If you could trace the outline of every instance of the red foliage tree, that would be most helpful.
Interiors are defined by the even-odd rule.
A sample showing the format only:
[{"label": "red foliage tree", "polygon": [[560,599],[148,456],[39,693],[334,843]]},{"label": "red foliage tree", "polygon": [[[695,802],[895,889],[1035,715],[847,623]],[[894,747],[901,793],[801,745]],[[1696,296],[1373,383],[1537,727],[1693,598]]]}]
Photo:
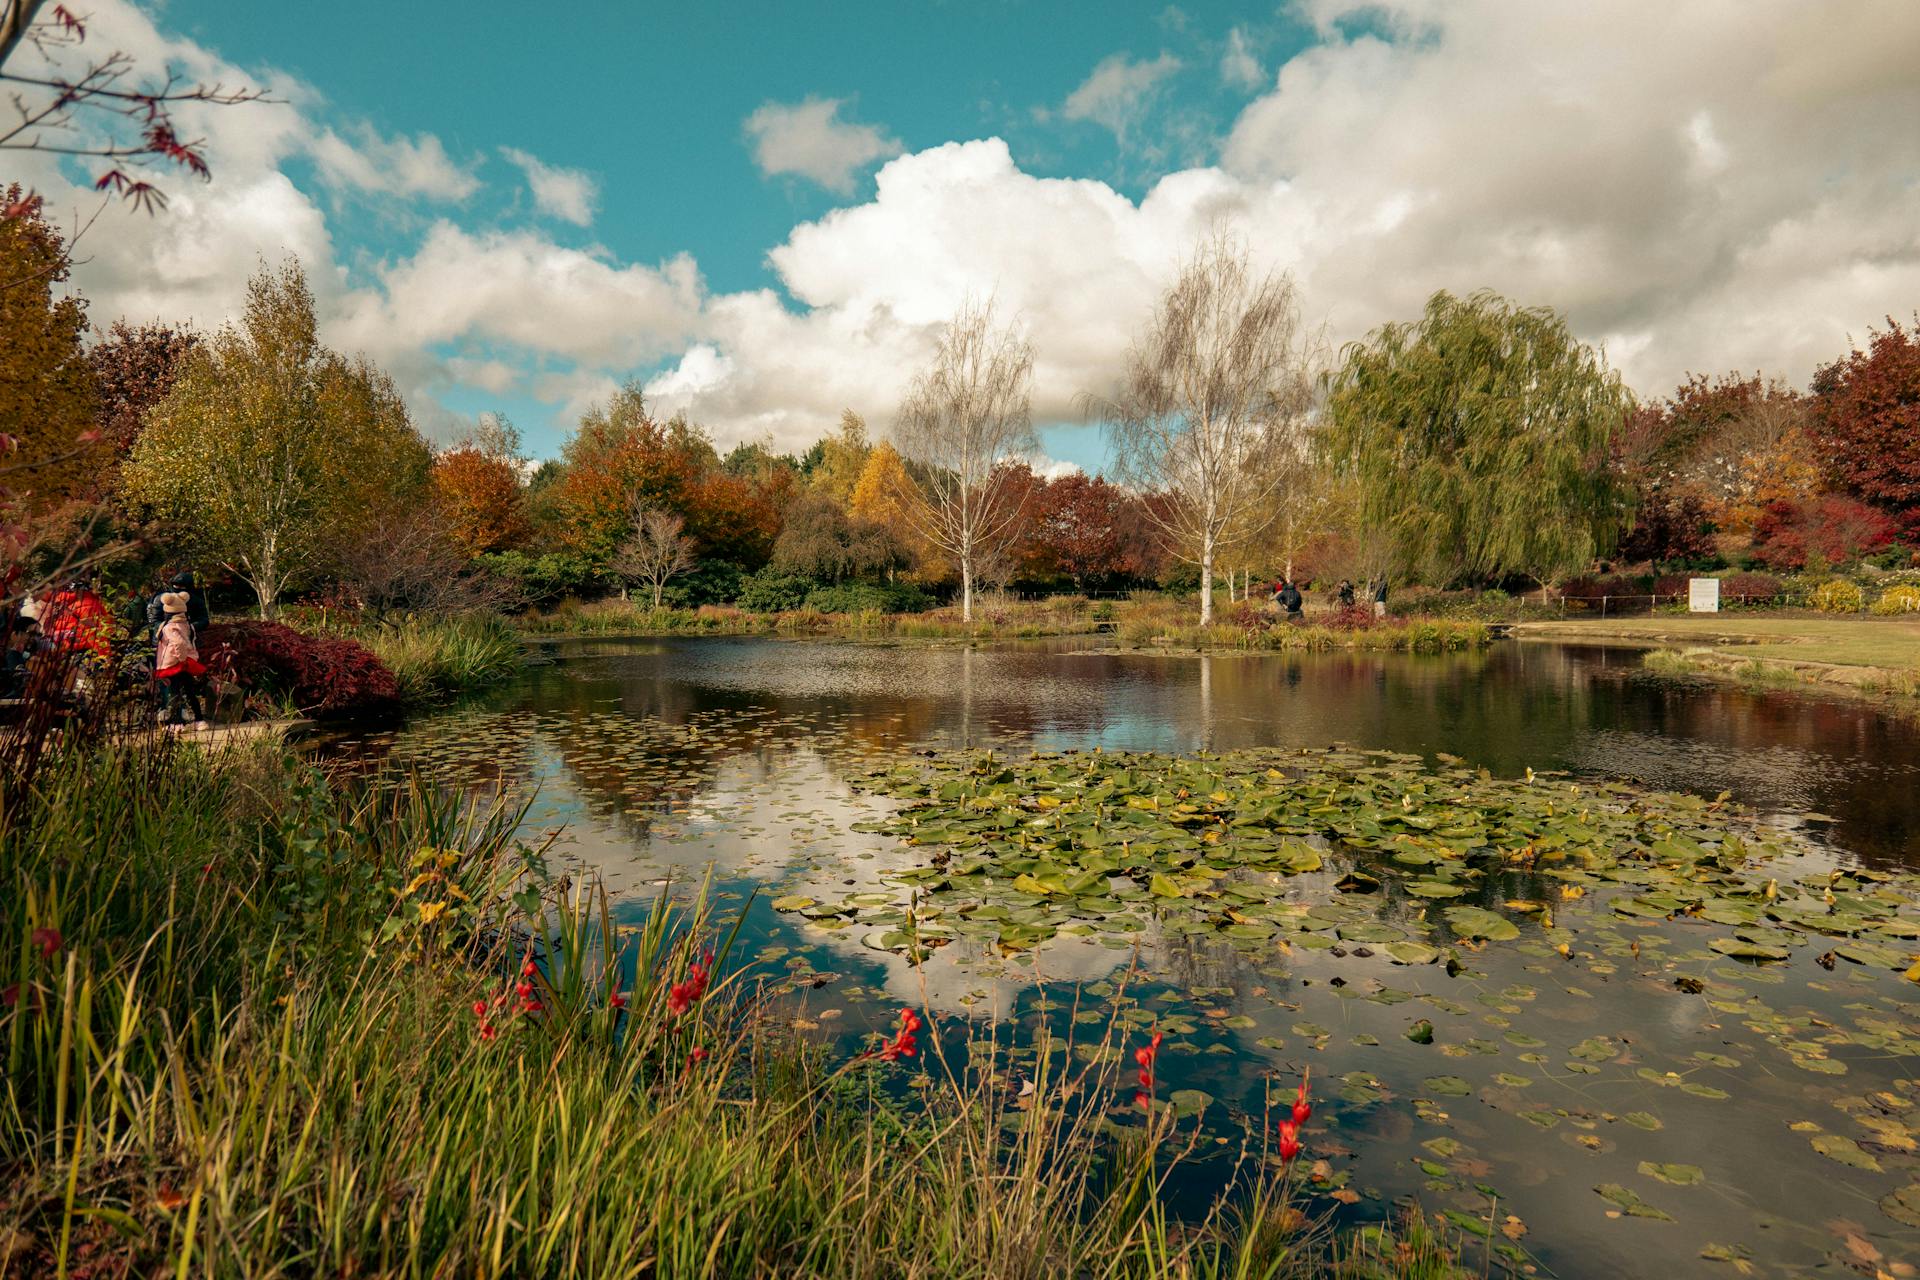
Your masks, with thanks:
[{"label": "red foliage tree", "polygon": [[1800,502],[1784,500],[1769,504],[1754,526],[1754,556],[1772,569],[1805,569],[1816,558],[1830,566],[1847,563],[1890,543],[1898,529],[1887,513],[1840,495],[1828,495]]},{"label": "red foliage tree", "polygon": [[792,487],[789,472],[769,472],[770,484],[763,484],[744,476],[717,469],[697,478],[686,490],[684,512],[687,533],[695,542],[697,554],[703,559],[730,561],[751,570],[766,564],[781,528],[782,500]]},{"label": "red foliage tree", "polygon": [[97,426],[119,456],[124,457],[137,441],[146,411],[167,395],[198,338],[188,330],[158,323],[132,326],[118,319],[88,353],[97,389]]},{"label": "red foliage tree", "polygon": [[1912,535],[1920,538],[1920,318],[1911,332],[1889,317],[1887,330],[1874,332],[1866,352],[1855,349],[1845,358],[1818,369],[1812,384],[1815,402],[1812,434],[1826,470],[1845,492],[1894,514]]},{"label": "red foliage tree", "polygon": [[689,494],[700,474],[700,460],[688,443],[648,414],[639,387],[630,385],[617,393],[607,407],[589,410],[563,452],[565,466],[557,497],[561,539],[571,550],[603,564],[632,532],[634,511],[643,507],[685,513]]},{"label": "red foliage tree", "polygon": [[1039,558],[1051,570],[1069,578],[1076,587],[1084,588],[1090,581],[1112,577],[1124,572],[1121,564],[1122,536],[1121,523],[1127,494],[1103,479],[1074,472],[1046,483],[1036,492],[1031,540],[1043,554]]},{"label": "red foliage tree", "polygon": [[1643,561],[1662,562],[1710,560],[1715,556],[1713,527],[1699,498],[1691,494],[1679,496],[1657,494],[1644,501],[1636,515],[1635,525],[1622,540],[1619,549],[1620,558],[1630,562]]}]

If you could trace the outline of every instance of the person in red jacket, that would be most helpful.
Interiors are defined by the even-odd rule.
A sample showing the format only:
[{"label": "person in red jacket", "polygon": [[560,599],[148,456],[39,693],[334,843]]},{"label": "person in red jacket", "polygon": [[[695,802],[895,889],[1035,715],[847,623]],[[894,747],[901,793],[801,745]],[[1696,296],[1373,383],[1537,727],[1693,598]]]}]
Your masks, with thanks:
[{"label": "person in red jacket", "polygon": [[74,579],[45,603],[41,620],[42,631],[52,645],[60,649],[81,649],[102,660],[110,657],[109,630],[111,623],[108,609],[99,595],[86,583]]}]

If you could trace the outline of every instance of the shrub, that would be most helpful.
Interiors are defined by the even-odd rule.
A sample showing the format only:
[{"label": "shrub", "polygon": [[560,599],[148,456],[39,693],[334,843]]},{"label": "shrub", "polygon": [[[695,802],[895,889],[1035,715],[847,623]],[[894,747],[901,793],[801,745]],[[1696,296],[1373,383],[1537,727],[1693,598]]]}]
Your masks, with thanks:
[{"label": "shrub", "polygon": [[1810,593],[1808,603],[1811,608],[1824,613],[1857,613],[1862,609],[1863,594],[1859,585],[1846,579],[1836,578],[1822,583]]},{"label": "shrub", "polygon": [[1375,617],[1370,603],[1357,603],[1351,606],[1339,607],[1319,620],[1324,625],[1331,628],[1343,630],[1362,630],[1372,627],[1380,620]]},{"label": "shrub", "polygon": [[398,708],[401,690],[392,672],[367,648],[346,637],[307,635],[279,622],[241,621],[210,626],[200,634],[201,655],[212,673],[233,680],[250,694],[290,702],[306,713],[318,716],[386,713]]},{"label": "shrub", "polygon": [[1885,590],[1872,606],[1871,613],[1884,616],[1920,611],[1920,587],[1909,585],[1896,585]]},{"label": "shrub", "polygon": [[696,609],[711,605],[722,605],[738,598],[747,580],[747,574],[739,564],[723,560],[701,561],[694,569],[670,580],[663,590],[663,603],[681,609]]},{"label": "shrub", "polygon": [[1753,525],[1753,554],[1758,561],[1773,569],[1804,569],[1814,564],[1837,565],[1851,563],[1892,541],[1897,526],[1884,512],[1836,494],[1798,501],[1782,499],[1767,506]]},{"label": "shrub", "polygon": [[736,602],[740,608],[755,612],[770,613],[790,612],[804,607],[807,597],[819,584],[809,577],[777,571],[770,566],[746,577]]},{"label": "shrub", "polygon": [[1610,614],[1650,610],[1652,606],[1652,586],[1650,582],[1618,575],[1610,576],[1581,575],[1567,580],[1560,588],[1564,601],[1569,605],[1577,605],[1605,611]]},{"label": "shrub", "polygon": [[1633,527],[1620,543],[1619,554],[1623,560],[1675,564],[1709,564],[1718,558],[1713,536],[1714,528],[1699,498],[1689,495],[1684,497],[1654,496],[1641,507]]},{"label": "shrub", "polygon": [[816,588],[805,595],[803,608],[823,614],[847,614],[875,611],[882,613],[922,612],[931,607],[931,601],[923,590],[907,584],[883,584],[851,582]]},{"label": "shrub", "polygon": [[519,550],[478,555],[473,562],[476,569],[512,584],[526,607],[541,608],[549,607],[566,597],[604,590],[605,582],[598,569],[582,556],[552,552],[535,558]]},{"label": "shrub", "polygon": [[1721,601],[1723,605],[1731,603],[1746,605],[1767,604],[1779,599],[1785,590],[1779,579],[1767,574],[1744,572],[1726,576],[1721,582]]}]

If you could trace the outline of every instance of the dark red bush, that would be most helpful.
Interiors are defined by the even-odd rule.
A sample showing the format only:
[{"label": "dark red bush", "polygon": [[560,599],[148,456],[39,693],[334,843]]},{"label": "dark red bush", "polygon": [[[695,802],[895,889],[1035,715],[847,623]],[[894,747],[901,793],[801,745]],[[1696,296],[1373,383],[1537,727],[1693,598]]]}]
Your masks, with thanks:
[{"label": "dark red bush", "polygon": [[1656,577],[1652,590],[1658,597],[1677,597],[1683,599],[1688,596],[1690,588],[1690,575],[1667,574]]},{"label": "dark red bush", "polygon": [[1654,588],[1650,582],[1618,575],[1608,576],[1582,575],[1569,579],[1560,585],[1560,591],[1566,605],[1603,610],[1609,614],[1650,610],[1653,604],[1652,595]]},{"label": "dark red bush", "polygon": [[213,625],[202,631],[199,641],[202,659],[213,673],[234,680],[246,691],[287,698],[307,714],[321,716],[385,713],[398,707],[400,691],[393,675],[370,650],[344,637],[308,635],[278,622],[247,621]]},{"label": "dark red bush", "polygon": [[1622,540],[1619,549],[1621,559],[1629,562],[1648,561],[1657,563],[1714,562],[1716,554],[1712,525],[1700,500],[1692,495],[1679,498],[1657,495],[1648,498],[1637,514],[1634,526]]},{"label": "dark red bush", "polygon": [[1825,495],[1801,501],[1782,499],[1767,505],[1753,527],[1753,550],[1755,558],[1772,569],[1804,569],[1816,554],[1830,566],[1848,564],[1893,541],[1898,526],[1886,513],[1855,500],[1836,495]]},{"label": "dark red bush", "polygon": [[1324,625],[1339,629],[1359,630],[1371,627],[1380,620],[1375,617],[1371,604],[1356,603],[1350,606],[1338,608],[1319,619]]},{"label": "dark red bush", "polygon": [[1784,588],[1780,580],[1770,575],[1758,573],[1736,573],[1728,576],[1722,580],[1720,592],[1721,603],[1756,604],[1770,603],[1782,595]]}]

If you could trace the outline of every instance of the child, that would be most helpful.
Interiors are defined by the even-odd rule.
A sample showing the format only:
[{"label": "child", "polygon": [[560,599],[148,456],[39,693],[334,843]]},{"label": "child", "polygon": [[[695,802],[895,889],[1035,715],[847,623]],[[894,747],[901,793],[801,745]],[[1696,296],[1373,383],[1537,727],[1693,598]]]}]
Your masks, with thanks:
[{"label": "child", "polygon": [[158,635],[154,675],[160,687],[162,705],[157,717],[162,726],[174,721],[176,711],[180,712],[178,723],[185,723],[184,710],[190,704],[194,717],[193,728],[201,730],[207,729],[201,697],[200,677],[207,671],[199,659],[194,630],[187,617],[189,597],[184,591],[165,592],[161,597],[165,620]]}]

